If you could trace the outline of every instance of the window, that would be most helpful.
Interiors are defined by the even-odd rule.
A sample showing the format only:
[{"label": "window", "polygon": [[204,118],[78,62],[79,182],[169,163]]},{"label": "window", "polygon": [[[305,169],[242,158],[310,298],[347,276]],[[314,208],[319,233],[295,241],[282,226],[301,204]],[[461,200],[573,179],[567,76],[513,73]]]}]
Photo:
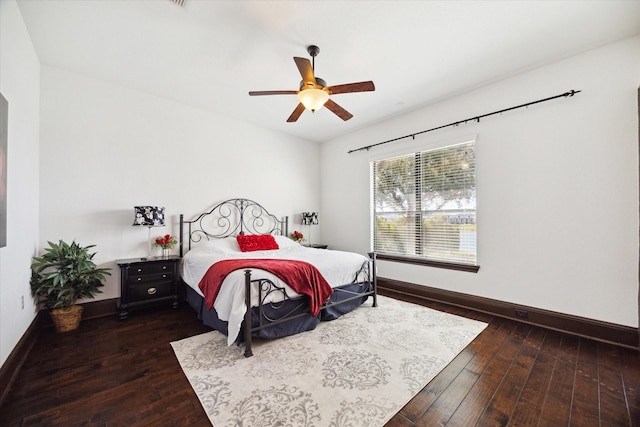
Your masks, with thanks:
[{"label": "window", "polygon": [[475,141],[371,162],[372,230],[372,247],[381,259],[393,259],[477,272],[476,238]]}]

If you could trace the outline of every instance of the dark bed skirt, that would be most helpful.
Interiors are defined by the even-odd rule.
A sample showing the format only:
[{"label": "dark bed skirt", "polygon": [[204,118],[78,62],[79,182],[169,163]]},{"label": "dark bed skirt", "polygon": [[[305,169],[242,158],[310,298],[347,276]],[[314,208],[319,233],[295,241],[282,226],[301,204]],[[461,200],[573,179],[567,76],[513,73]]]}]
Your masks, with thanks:
[{"label": "dark bed skirt", "polygon": [[[274,325],[262,328],[253,332],[252,336],[256,338],[269,339],[291,335],[301,332],[315,329],[320,321],[333,320],[363,304],[368,299],[367,295],[345,302],[341,301],[369,290],[368,284],[358,283],[336,287],[328,302],[317,317],[313,317],[309,312],[309,305],[305,298],[274,304],[268,304],[263,307],[265,318],[270,319],[278,319],[286,314],[288,316],[302,313],[300,317]],[[219,319],[215,309],[207,310],[204,299],[197,292],[187,285],[183,284],[185,299],[196,312],[202,323],[228,336],[228,326],[227,322]],[[252,310],[252,328],[259,327],[259,309],[255,306]],[[238,342],[242,342],[244,335],[242,328],[238,336]],[[267,325],[270,320],[263,320],[263,325]]]}]

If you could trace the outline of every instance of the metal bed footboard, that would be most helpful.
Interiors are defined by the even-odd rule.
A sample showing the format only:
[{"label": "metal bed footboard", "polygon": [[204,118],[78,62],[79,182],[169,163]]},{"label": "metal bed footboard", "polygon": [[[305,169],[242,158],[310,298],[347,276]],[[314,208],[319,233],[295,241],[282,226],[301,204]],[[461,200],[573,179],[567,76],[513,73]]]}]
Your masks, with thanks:
[{"label": "metal bed footboard", "polygon": [[[268,279],[251,279],[251,269],[245,269],[245,299],[244,338],[245,347],[244,356],[249,357],[253,356],[252,343],[252,334],[257,331],[308,315],[308,313],[296,313],[298,308],[303,304],[304,299],[300,297],[301,303],[277,319],[271,319],[266,316],[263,307],[268,304],[272,307],[281,303],[265,303],[266,298],[273,292],[282,293],[284,301],[290,300],[284,289],[276,285]],[[377,307],[377,286],[375,262],[375,252],[371,259],[364,262],[361,268],[355,275],[353,283],[361,283],[368,288],[362,293],[338,289],[334,291],[347,293],[353,295],[338,301],[328,301],[323,304],[320,311],[366,297],[373,296],[373,307]],[[251,305],[252,297],[252,287],[254,283],[258,283],[259,300],[257,326],[253,327],[253,314]]]}]

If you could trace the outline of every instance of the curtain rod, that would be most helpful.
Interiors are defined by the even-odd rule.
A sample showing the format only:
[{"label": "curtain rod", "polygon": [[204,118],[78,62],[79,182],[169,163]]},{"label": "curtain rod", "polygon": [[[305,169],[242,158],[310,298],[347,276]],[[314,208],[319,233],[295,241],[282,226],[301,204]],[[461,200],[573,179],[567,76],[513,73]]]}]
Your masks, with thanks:
[{"label": "curtain rod", "polygon": [[480,119],[486,117],[517,109],[544,102],[563,97],[571,97],[582,91],[580,90],[571,90],[562,94],[534,101],[508,108],[459,121],[422,131],[381,142],[362,147],[348,151],[348,154],[359,151],[368,150],[374,147],[404,139],[410,137],[414,139],[416,135],[418,135],[448,127],[454,126],[471,121],[480,122]]}]

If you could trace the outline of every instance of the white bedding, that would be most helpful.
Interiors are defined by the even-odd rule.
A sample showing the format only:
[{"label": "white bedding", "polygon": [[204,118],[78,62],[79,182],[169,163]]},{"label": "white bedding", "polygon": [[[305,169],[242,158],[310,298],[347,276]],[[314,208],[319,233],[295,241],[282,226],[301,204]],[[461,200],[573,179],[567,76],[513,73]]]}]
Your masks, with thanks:
[{"label": "white bedding", "polygon": [[[263,251],[241,252],[235,238],[231,237],[204,242],[189,251],[183,258],[181,264],[181,275],[184,281],[199,294],[203,296],[198,284],[211,265],[220,260],[233,258],[272,259],[285,259],[305,261],[314,265],[332,288],[353,282],[356,273],[368,258],[356,253],[340,251],[308,248],[299,244],[284,236],[275,236],[280,249]],[[246,310],[245,301],[244,269],[234,271],[227,276],[222,284],[214,305],[220,319],[228,322],[228,346],[235,342]],[[252,279],[260,278],[269,279],[278,286],[285,287],[288,296],[293,297],[300,295],[271,273],[258,269],[252,269]],[[258,306],[257,285],[252,290],[252,306]],[[274,302],[279,294],[274,292],[266,302]]]}]

